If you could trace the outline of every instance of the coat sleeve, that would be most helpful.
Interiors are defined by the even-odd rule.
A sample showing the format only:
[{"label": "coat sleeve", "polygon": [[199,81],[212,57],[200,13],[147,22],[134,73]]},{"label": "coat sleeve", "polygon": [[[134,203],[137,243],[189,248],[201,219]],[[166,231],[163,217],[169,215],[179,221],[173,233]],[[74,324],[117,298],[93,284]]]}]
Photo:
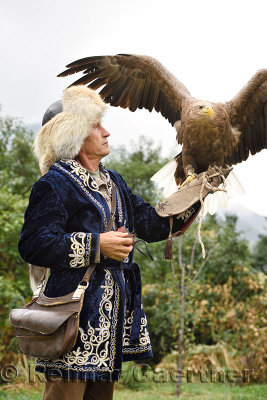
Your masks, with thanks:
[{"label": "coat sleeve", "polygon": [[[163,240],[167,238],[170,232],[170,225],[169,218],[160,217],[156,212],[154,207],[143,200],[140,196],[133,194],[129,187],[124,183],[129,197],[134,219],[135,231],[138,237],[148,242],[154,242]],[[179,231],[183,234],[188,228],[196,217],[200,209],[200,202],[197,202],[184,213],[183,218],[177,217],[177,219],[174,215],[172,232],[173,234]]]},{"label": "coat sleeve", "polygon": [[40,180],[33,185],[28,207],[25,213],[25,219],[18,245],[19,252],[23,260],[34,265],[51,268],[72,268],[87,267],[94,262],[99,243],[99,233],[85,232],[66,232],[66,228],[69,217],[66,209],[59,195],[51,182]]}]

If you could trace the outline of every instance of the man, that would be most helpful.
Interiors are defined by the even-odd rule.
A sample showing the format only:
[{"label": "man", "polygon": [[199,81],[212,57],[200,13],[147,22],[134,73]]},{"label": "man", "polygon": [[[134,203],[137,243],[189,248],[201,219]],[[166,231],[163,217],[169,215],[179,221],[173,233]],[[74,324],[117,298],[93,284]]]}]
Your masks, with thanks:
[{"label": "man", "polygon": [[[51,273],[44,294],[49,297],[62,296],[75,290],[89,264],[97,263],[85,293],[83,307],[81,312],[79,333],[74,348],[66,354],[56,359],[37,359],[36,370],[45,373],[48,381],[45,386],[44,400],[88,399],[112,399],[114,382],[119,379],[122,362],[151,357],[152,353],[146,318],[141,301],[141,282],[139,266],[133,263],[133,240],[125,231],[136,233],[138,237],[149,242],[162,240],[168,237],[170,228],[168,218],[159,217],[152,206],[133,194],[119,174],[114,171],[107,171],[100,160],[109,153],[108,139],[110,135],[101,124],[101,118],[105,108],[105,104],[97,93],[83,86],[77,86],[66,89],[63,100],[63,112],[57,103],[45,115],[43,127],[35,139],[34,148],[43,177],[33,186],[19,243],[19,250],[22,257],[26,262],[43,267],[50,268]],[[111,232],[105,232],[109,220],[111,205],[111,181],[115,184],[116,200],[116,211]],[[186,226],[182,219],[174,219],[173,232],[185,229],[198,212],[199,202],[190,208],[190,216]],[[122,232],[116,230],[123,227]],[[55,376],[61,378],[55,381]]]}]

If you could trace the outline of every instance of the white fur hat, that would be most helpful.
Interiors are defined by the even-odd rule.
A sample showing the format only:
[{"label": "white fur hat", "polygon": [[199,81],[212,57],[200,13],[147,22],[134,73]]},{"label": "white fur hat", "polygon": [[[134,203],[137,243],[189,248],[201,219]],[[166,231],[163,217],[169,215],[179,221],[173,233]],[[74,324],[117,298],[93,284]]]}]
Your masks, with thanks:
[{"label": "white fur hat", "polygon": [[65,90],[62,103],[64,110],[56,115],[45,124],[35,138],[33,147],[34,153],[38,160],[41,173],[44,175],[49,169],[55,161],[62,159],[74,159],[79,153],[85,139],[91,132],[96,121],[101,118],[106,106],[98,93],[88,87],[82,86],[73,86]]}]

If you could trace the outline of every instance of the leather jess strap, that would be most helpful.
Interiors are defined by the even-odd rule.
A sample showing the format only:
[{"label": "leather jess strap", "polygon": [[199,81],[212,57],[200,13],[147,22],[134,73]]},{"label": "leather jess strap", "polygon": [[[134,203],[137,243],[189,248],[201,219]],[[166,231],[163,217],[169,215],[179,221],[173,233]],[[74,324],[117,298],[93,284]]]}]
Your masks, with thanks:
[{"label": "leather jess strap", "polygon": [[[116,208],[116,195],[115,186],[113,182],[111,182],[112,186],[112,193],[111,210],[109,219],[105,232],[107,232],[111,230],[113,221],[115,216]],[[82,279],[82,281],[87,282],[88,282],[97,264],[91,264],[87,269],[85,274]]]}]

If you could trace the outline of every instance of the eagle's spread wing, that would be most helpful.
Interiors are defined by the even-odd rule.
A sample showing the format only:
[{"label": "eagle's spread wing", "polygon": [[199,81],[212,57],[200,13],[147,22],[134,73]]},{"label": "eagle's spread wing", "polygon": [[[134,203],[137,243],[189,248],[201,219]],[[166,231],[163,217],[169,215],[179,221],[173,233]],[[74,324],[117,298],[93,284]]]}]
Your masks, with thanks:
[{"label": "eagle's spread wing", "polygon": [[239,140],[238,146],[227,160],[228,163],[235,164],[246,160],[250,153],[253,155],[265,148],[267,148],[267,69],[262,69],[257,72],[244,87],[232,100],[227,103],[229,110],[231,124],[236,127],[241,133]]},{"label": "eagle's spread wing", "polygon": [[77,72],[83,71],[84,76],[73,83],[73,85],[87,85],[95,90],[104,85],[100,93],[105,102],[109,103],[113,106],[128,107],[130,111],[134,111],[138,108],[145,108],[152,112],[153,108],[167,118],[172,125],[180,119],[181,107],[183,100],[191,97],[185,86],[174,77],[163,65],[153,58],[148,56],[143,56],[123,54],[119,54],[114,56],[99,56],[84,58],[67,65],[68,69],[58,75],[61,77],[73,74]]}]

